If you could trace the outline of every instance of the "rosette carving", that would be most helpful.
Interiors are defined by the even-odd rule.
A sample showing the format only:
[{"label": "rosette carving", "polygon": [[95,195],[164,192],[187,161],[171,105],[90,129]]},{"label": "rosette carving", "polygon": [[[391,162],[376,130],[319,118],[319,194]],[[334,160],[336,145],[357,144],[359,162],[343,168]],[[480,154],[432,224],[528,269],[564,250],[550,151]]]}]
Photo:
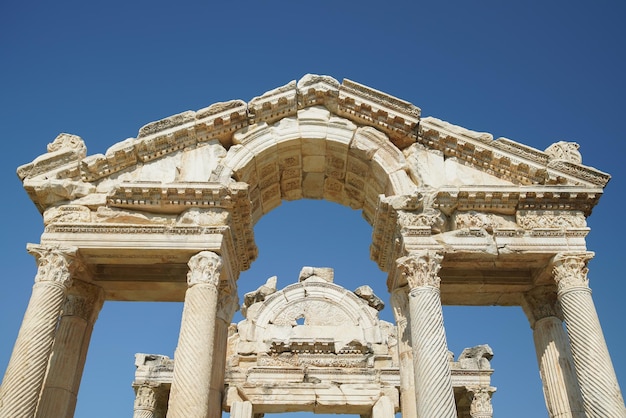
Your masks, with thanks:
[{"label": "rosette carving", "polygon": [[442,253],[435,251],[424,251],[420,252],[411,253],[407,256],[398,259],[397,264],[399,272],[406,280],[411,289],[422,286],[429,286],[439,288],[440,284],[440,278],[438,275],[443,257]]},{"label": "rosette carving", "polygon": [[210,251],[204,251],[195,255],[189,260],[188,265],[190,270],[187,275],[187,282],[190,287],[196,284],[210,284],[217,287],[220,279],[220,274],[223,263],[221,257],[215,253]]}]

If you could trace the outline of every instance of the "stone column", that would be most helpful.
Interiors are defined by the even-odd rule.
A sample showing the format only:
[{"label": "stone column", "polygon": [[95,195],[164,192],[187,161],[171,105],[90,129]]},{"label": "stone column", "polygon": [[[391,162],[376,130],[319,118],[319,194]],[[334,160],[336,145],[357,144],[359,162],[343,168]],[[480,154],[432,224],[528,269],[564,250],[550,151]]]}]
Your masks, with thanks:
[{"label": "stone column", "polygon": [[251,401],[234,401],[231,406],[230,415],[231,418],[253,418],[253,409]]},{"label": "stone column", "polygon": [[78,280],[74,280],[64,305],[55,336],[52,353],[42,392],[37,409],[36,417],[41,418],[53,417],[70,418],[74,416],[78,392],[93,328],[95,321],[104,302],[104,292],[100,287]]},{"label": "stone column", "polygon": [[564,253],[553,257],[553,273],[558,289],[558,297],[570,340],[572,354],[581,391],[587,417],[600,418],[626,418],[626,409],[595,308],[588,283],[587,272],[587,262],[592,257],[592,253]]},{"label": "stone column", "polygon": [[222,265],[221,257],[215,253],[208,251],[203,251],[192,257],[188,264],[190,269],[187,276],[188,288],[186,292],[179,339],[174,359],[174,369],[167,418],[207,418],[209,414],[209,389],[211,383],[217,307],[218,301],[218,290]]},{"label": "stone column", "polygon": [[471,400],[470,409],[470,418],[493,418],[493,408],[491,402],[491,397],[496,388],[486,387],[468,387],[467,390]]},{"label": "stone column", "polygon": [[76,249],[65,249],[31,245],[27,250],[37,258],[38,269],[31,297],[0,390],[0,417],[15,418],[30,418],[34,416],[44,380],[61,310],[65,301],[67,291],[70,286],[74,270],[77,264],[74,260]]},{"label": "stone column", "polygon": [[224,383],[226,360],[226,355],[229,333],[229,328],[234,314],[238,307],[238,299],[235,281],[232,279],[220,281],[216,324],[215,331],[214,351],[211,382],[209,398],[210,412],[208,418],[219,418],[222,412],[221,408]]},{"label": "stone column", "polygon": [[381,396],[374,405],[372,409],[371,418],[394,418],[394,408],[393,401],[389,397],[385,396]]},{"label": "stone column", "polygon": [[545,401],[550,418],[585,418],[584,408],[571,354],[568,338],[563,326],[561,315],[554,286],[540,286],[525,294],[525,307],[531,324],[542,383]]},{"label": "stone column", "polygon": [[135,388],[136,395],[134,405],[134,409],[133,418],[155,418],[155,414],[157,407],[157,398],[156,387],[149,385],[142,385]]},{"label": "stone column", "polygon": [[455,399],[451,379],[448,350],[446,341],[439,287],[441,282],[438,274],[443,256],[435,251],[422,251],[413,253],[401,258],[397,262],[398,268],[406,280],[410,288],[409,297],[411,336],[415,381],[417,418],[423,418],[457,418]]},{"label": "stone column", "polygon": [[398,338],[398,352],[400,371],[400,399],[402,418],[416,418],[415,378],[413,364],[413,355],[411,345],[411,340],[409,318],[409,306],[407,288],[406,287],[394,290],[391,294],[391,302],[396,322]]}]

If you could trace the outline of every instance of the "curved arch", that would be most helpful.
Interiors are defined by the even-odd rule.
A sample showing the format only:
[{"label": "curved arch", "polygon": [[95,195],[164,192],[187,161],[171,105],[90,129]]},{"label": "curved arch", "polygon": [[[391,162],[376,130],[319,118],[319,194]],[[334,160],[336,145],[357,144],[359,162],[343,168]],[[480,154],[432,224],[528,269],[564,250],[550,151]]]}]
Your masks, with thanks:
[{"label": "curved arch", "polygon": [[262,123],[244,128],[233,135],[233,145],[222,162],[219,171],[229,175],[235,180],[249,184],[252,207],[253,223],[280,204],[282,200],[296,200],[301,198],[324,199],[362,210],[365,218],[372,225],[379,195],[412,194],[416,186],[406,173],[407,163],[402,153],[383,132],[371,127],[359,127],[346,118],[336,116],[324,107],[316,106],[299,110],[295,117],[286,117],[271,125]]},{"label": "curved arch", "polygon": [[307,279],[306,281],[290,285],[268,297],[248,319],[253,326],[250,335],[254,336],[254,340],[259,341],[263,339],[267,330],[273,325],[282,326],[292,326],[300,314],[314,312],[306,306],[319,303],[329,305],[331,311],[341,313],[334,321],[307,318],[312,326],[340,325],[357,327],[363,330],[365,338],[375,343],[376,337],[367,338],[369,331],[378,328],[379,322],[376,313],[353,293],[335,284],[326,282],[321,279]]}]

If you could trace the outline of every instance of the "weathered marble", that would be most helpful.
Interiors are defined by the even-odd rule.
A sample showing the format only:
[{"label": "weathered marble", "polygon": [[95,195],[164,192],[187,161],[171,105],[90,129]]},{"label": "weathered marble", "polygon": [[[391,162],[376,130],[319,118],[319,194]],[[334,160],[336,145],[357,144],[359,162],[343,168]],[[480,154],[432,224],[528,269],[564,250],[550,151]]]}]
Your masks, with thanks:
[{"label": "weathered marble", "polygon": [[[255,402],[268,393],[251,391],[249,400],[226,382],[244,378],[262,386],[266,381],[279,382],[269,393],[274,410],[335,410],[342,405],[358,415],[388,415],[390,406],[384,399],[373,412],[376,400],[389,398],[406,418],[421,416],[490,416],[490,388],[487,348],[465,353],[455,362],[448,358],[441,305],[524,306],[531,322],[550,416],[575,416],[583,404],[586,416],[624,416],[624,405],[586,280],[586,268],[569,272],[581,254],[587,254],[588,218],[611,176],[585,165],[577,144],[561,140],[541,151],[508,139],[477,132],[431,117],[422,117],[418,106],[350,80],[340,82],[328,76],[308,75],[246,101],[232,100],[145,124],[136,135],[111,146],[104,154],[88,155],[84,140],[72,134],[60,134],[42,155],[17,169],[24,188],[43,217],[44,231],[36,251],[40,266],[32,296],[0,392],[0,416],[71,415],[97,304],[92,319],[71,315],[73,281],[96,287],[107,301],[186,301],[173,377],[159,387],[138,380],[136,414],[164,414],[162,392],[170,393],[170,416],[216,418],[235,401],[243,416],[264,414]],[[377,320],[381,302],[366,286],[354,293],[334,286],[330,268],[305,268],[298,282],[278,292],[274,279],[255,291],[238,292],[237,278],[258,257],[253,225],[285,200],[324,199],[358,210],[372,227],[371,257],[386,274],[398,328]],[[558,331],[560,314],[544,316],[532,295],[548,286],[554,286],[568,333]],[[213,254],[222,261],[217,282],[203,283],[203,269],[188,265],[199,254]],[[241,307],[247,319],[234,330],[230,320],[239,303],[237,294],[245,294]],[[437,253],[437,268],[405,261]],[[301,362],[319,362],[325,369],[304,374]],[[346,364],[366,372],[349,374],[327,368]],[[277,295],[301,301],[282,311]],[[317,302],[299,300],[304,290],[320,297]],[[432,380],[433,396],[425,396],[424,382]],[[240,366],[251,372],[246,376],[228,373]],[[321,390],[316,381],[342,382]],[[236,365],[227,352],[245,360]],[[274,342],[260,338],[265,334],[275,336]],[[381,371],[377,378],[370,376],[371,369]],[[280,373],[271,368],[280,360]]]}]

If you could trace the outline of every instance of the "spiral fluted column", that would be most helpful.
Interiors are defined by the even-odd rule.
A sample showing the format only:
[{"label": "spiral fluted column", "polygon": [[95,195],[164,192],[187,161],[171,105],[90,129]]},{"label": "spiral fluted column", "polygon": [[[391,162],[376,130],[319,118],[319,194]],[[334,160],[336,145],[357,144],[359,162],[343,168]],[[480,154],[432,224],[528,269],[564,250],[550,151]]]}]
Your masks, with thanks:
[{"label": "spiral fluted column", "polygon": [[30,300],[0,390],[0,417],[15,418],[30,418],[34,416],[46,372],[60,313],[65,300],[67,291],[71,284],[73,272],[76,265],[73,260],[77,249],[63,249],[38,246],[29,246],[28,251],[37,258],[38,269]]},{"label": "spiral fluted column", "polygon": [[592,418],[626,418],[626,409],[610,357],[592,298],[587,276],[587,262],[592,257],[592,253],[564,253],[553,257],[553,276],[558,288],[558,297],[570,340],[571,350],[582,395],[586,416]]},{"label": "spiral fluted column", "polygon": [[188,288],[186,292],[178,345],[175,354],[175,362],[167,416],[169,418],[205,418],[209,416],[209,397],[212,372],[217,307],[218,303],[218,290],[222,265],[221,257],[215,253],[208,251],[203,251],[192,257],[189,261],[189,271],[187,276]]},{"label": "spiral fluted column", "polygon": [[445,333],[439,287],[440,279],[438,275],[443,257],[440,253],[433,251],[422,251],[409,254],[397,261],[399,270],[405,278],[410,288],[409,301],[411,335],[415,380],[417,418],[457,418],[455,399],[452,385],[448,351]]},{"label": "spiral fluted column", "polygon": [[585,418],[581,394],[574,368],[574,364],[569,346],[569,341],[561,319],[561,314],[557,299],[555,286],[540,286],[525,294],[526,309],[531,324],[546,405],[550,418]]},{"label": "spiral fluted column", "polygon": [[406,287],[394,290],[391,294],[391,304],[396,322],[397,326],[398,342],[398,352],[400,371],[400,401],[402,418],[417,418],[415,391],[415,383],[413,363],[413,356],[410,339],[411,337],[410,333],[408,295]]},{"label": "spiral fluted column", "polygon": [[100,287],[78,280],[74,280],[66,299],[56,332],[48,370],[36,414],[36,418],[46,418],[50,417],[69,418],[74,416],[78,392],[94,324],[104,301],[104,291]]}]

